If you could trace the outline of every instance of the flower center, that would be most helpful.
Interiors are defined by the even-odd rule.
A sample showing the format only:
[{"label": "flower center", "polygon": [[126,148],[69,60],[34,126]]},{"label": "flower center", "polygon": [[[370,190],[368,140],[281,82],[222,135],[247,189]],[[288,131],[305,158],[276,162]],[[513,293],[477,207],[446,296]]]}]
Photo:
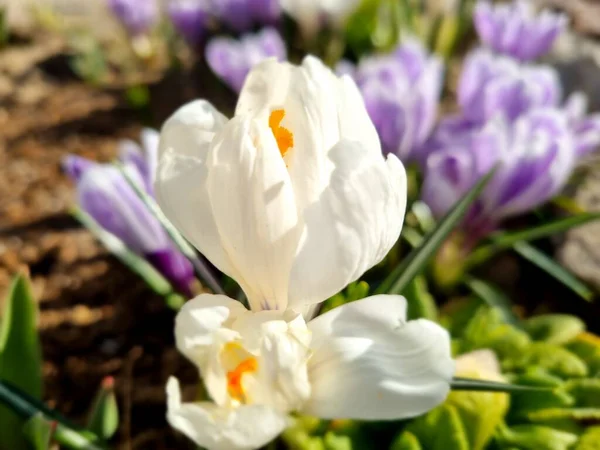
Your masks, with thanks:
[{"label": "flower center", "polygon": [[254,373],[258,368],[258,363],[254,357],[250,357],[240,362],[232,371],[227,372],[227,389],[230,396],[234,399],[240,402],[245,402],[245,395],[242,383],[242,378],[245,373]]},{"label": "flower center", "polygon": [[272,111],[269,117],[269,125],[277,143],[281,156],[284,157],[288,150],[294,146],[294,137],[292,132],[286,128],[280,125],[285,115],[285,109],[277,109]]}]

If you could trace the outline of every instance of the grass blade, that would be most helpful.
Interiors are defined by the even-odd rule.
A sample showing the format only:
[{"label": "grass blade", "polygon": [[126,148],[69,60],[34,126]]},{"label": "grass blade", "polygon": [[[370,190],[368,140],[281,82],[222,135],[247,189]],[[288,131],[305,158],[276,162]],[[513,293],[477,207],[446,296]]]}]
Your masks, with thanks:
[{"label": "grass blade", "polygon": [[473,391],[496,392],[514,393],[519,392],[538,392],[551,390],[551,388],[535,386],[517,385],[513,384],[465,378],[458,377],[454,377],[451,383],[451,390]]},{"label": "grass blade", "polygon": [[193,267],[196,274],[206,285],[212,289],[214,293],[225,295],[224,290],[208,268],[198,257],[197,253],[193,248],[166,217],[154,199],[146,193],[130,175],[127,171],[122,163],[115,162],[115,164],[132,188],[150,211],[161,224],[168,234],[173,242],[184,256],[189,260]]},{"label": "grass blade", "polygon": [[400,294],[412,280],[415,276],[419,274],[455,227],[462,219],[467,212],[469,208],[478,197],[493,175],[494,171],[493,169],[475,185],[469,191],[437,225],[435,228],[425,235],[422,245],[412,251],[392,272],[381,284],[376,291],[377,294],[387,293],[394,294]]},{"label": "grass blade", "polygon": [[512,232],[501,232],[493,234],[490,238],[491,243],[483,246],[478,249],[469,257],[468,266],[473,267],[482,263],[488,260],[502,250],[506,250],[512,248],[517,243],[521,241],[531,241],[544,238],[568,231],[569,229],[584,225],[589,222],[600,219],[600,213],[583,213],[559,219],[545,224],[520,231]]},{"label": "grass blade", "polygon": [[153,290],[158,294],[165,297],[167,303],[171,308],[176,309],[182,306],[184,302],[184,298],[175,292],[169,281],[148,262],[144,258],[133,252],[118,238],[114,235],[108,232],[98,225],[96,221],[88,214],[78,207],[72,207],[71,214],[83,225],[103,244],[105,248],[124,264],[141,277],[148,285]]},{"label": "grass blade", "polygon": [[3,381],[0,381],[0,402],[11,409],[12,411],[23,419],[27,421],[35,417],[45,416],[51,422],[56,422],[53,436],[54,440],[67,449],[78,450],[102,450],[94,443],[95,439],[92,433],[78,431],[72,428],[68,425],[57,421],[46,414],[36,406],[35,402],[31,402],[27,395],[17,388]]},{"label": "grass blade", "polygon": [[514,250],[521,256],[537,266],[552,276],[578,295],[585,300],[589,302],[593,299],[594,295],[593,291],[566,269],[550,257],[528,243],[521,240],[513,245]]},{"label": "grass blade", "polygon": [[519,318],[514,313],[512,310],[512,305],[507,296],[496,287],[489,283],[483,280],[468,276],[465,281],[465,283],[469,289],[484,301],[488,305],[499,310],[506,322],[518,328],[522,328]]}]

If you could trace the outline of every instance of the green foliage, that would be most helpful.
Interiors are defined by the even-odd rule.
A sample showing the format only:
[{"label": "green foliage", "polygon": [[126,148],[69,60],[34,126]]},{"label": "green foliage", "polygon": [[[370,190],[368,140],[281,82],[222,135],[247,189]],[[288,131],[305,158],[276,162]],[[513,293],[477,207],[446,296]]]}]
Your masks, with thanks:
[{"label": "green foliage", "polygon": [[403,431],[394,441],[390,449],[391,450],[422,450],[423,448],[415,435],[408,431]]},{"label": "green foliage", "polygon": [[348,285],[345,290],[329,298],[323,305],[321,309],[321,314],[322,314],[344,304],[365,298],[369,295],[369,285],[364,281],[357,281],[359,282],[354,282]]},{"label": "green foliage", "polygon": [[600,450],[600,426],[589,427],[581,437],[574,450]]},{"label": "green foliage", "polygon": [[23,433],[35,450],[48,450],[50,447],[55,429],[55,423],[46,419],[42,413],[38,413],[26,422],[23,428]]},{"label": "green foliage", "polygon": [[508,428],[501,428],[496,438],[496,441],[500,449],[506,449],[514,447],[524,450],[568,450],[571,446],[577,442],[578,438],[575,434],[556,430],[549,427],[534,425],[518,425]]},{"label": "green foliage", "polygon": [[415,420],[407,426],[407,430],[417,438],[424,449],[433,450],[470,450],[469,441],[464,424],[456,407],[447,403],[435,409],[426,415]]},{"label": "green foliage", "polygon": [[[40,399],[42,392],[42,361],[40,344],[37,329],[37,322],[38,308],[30,287],[28,279],[25,275],[18,275],[13,282],[8,296],[5,301],[0,331],[0,380],[11,384],[25,391],[33,398]],[[0,406],[0,448],[8,450],[18,450],[27,448],[25,439],[21,431],[25,421],[4,406]]]},{"label": "green foliage", "polygon": [[543,341],[550,344],[562,345],[567,343],[574,339],[585,329],[585,325],[582,320],[574,316],[563,314],[550,314],[532,317],[525,321],[524,324],[526,330],[535,341]]},{"label": "green foliage", "polygon": [[503,362],[503,367],[506,371],[513,372],[524,372],[529,367],[535,366],[546,370],[550,373],[562,378],[577,377],[583,377],[587,375],[588,371],[587,367],[584,361],[576,355],[568,350],[560,346],[543,342],[534,342],[526,349],[520,355],[516,355],[509,359]]},{"label": "green foliage", "polygon": [[408,310],[407,315],[410,320],[414,319],[423,318],[435,321],[438,316],[438,310],[434,298],[429,291],[426,278],[422,276],[416,276],[408,286],[404,294],[407,300],[408,306]]}]

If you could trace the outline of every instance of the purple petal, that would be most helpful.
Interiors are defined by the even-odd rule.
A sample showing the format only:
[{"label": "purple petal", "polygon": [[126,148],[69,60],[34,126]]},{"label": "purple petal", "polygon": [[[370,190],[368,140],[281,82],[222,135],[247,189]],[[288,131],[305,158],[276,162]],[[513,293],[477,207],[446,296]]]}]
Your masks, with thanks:
[{"label": "purple petal", "polygon": [[108,0],[108,4],[113,13],[124,25],[130,34],[135,35],[143,33],[147,31],[156,24],[159,18],[159,9],[156,0]]},{"label": "purple petal", "polygon": [[287,56],[284,41],[275,29],[267,28],[256,34],[243,35],[239,40],[223,37],[215,38],[210,41],[206,49],[206,60],[212,71],[232,89],[236,92],[240,91],[247,75],[253,66],[268,58],[274,57],[280,60],[285,60]]},{"label": "purple petal", "polygon": [[63,159],[62,166],[65,172],[73,181],[78,182],[81,178],[84,172],[98,164],[93,161],[76,155],[70,155]]},{"label": "purple petal", "polygon": [[184,255],[174,249],[170,248],[152,252],[145,255],[150,262],[160,272],[172,283],[176,290],[191,298],[192,295],[191,284],[194,279],[194,273],[192,265]]},{"label": "purple petal", "polygon": [[170,0],[167,6],[167,13],[175,28],[191,46],[195,46],[202,40],[212,16],[211,12],[211,8],[208,0]]},{"label": "purple petal", "polygon": [[[77,192],[80,205],[87,212],[104,228],[124,241],[126,245],[136,252],[148,253],[160,250],[168,247],[170,241],[158,220],[148,210],[145,205],[125,179],[118,169],[111,166],[103,166],[99,165],[85,171],[77,186]],[[136,172],[132,172],[132,176],[136,177]],[[142,179],[138,177],[138,182],[142,183]]]}]

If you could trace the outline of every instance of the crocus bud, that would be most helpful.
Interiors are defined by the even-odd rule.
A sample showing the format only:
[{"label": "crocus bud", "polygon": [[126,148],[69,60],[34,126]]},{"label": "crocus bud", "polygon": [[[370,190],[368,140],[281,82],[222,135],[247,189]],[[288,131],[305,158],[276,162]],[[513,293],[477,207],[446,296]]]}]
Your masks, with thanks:
[{"label": "crocus bud", "polygon": [[[378,132],[384,153],[395,153],[403,161],[412,161],[419,158],[418,151],[430,135],[435,123],[442,84],[443,68],[441,61],[436,57],[428,55],[420,43],[411,40],[401,45],[391,54],[369,57],[362,60],[353,75],[363,96],[368,113]],[[338,67],[339,73],[353,73],[345,61],[343,66]]]},{"label": "crocus bud", "polygon": [[495,55],[484,49],[477,49],[469,54],[465,60],[458,88],[458,101],[466,118],[477,123],[485,122],[499,112],[503,114],[510,120],[514,120],[520,115],[533,108],[545,106],[555,106],[560,102],[562,91],[558,74],[554,69],[548,66],[531,66],[521,65],[509,58]]},{"label": "crocus bud", "polygon": [[211,11],[211,5],[209,0],[170,0],[167,4],[167,13],[177,32],[186,40],[189,45],[195,46],[201,41],[204,35],[212,16]]},{"label": "crocus bud", "polygon": [[[80,207],[85,211],[103,228],[121,239],[130,250],[145,256],[179,291],[190,295],[190,284],[194,278],[193,269],[189,261],[177,250],[159,221],[149,210],[121,172],[115,167],[109,164],[100,164],[71,154],[63,162],[64,171],[76,182],[77,197]],[[120,156],[127,172],[137,185],[151,195],[157,157],[158,135],[156,131],[148,129],[142,132],[143,151],[134,141],[124,141],[120,143]]]},{"label": "crocus bud", "polygon": [[155,25],[159,18],[159,9],[156,0],[108,0],[108,6],[116,17],[124,26],[130,34],[134,36],[147,32],[151,27]]},{"label": "crocus bud", "polygon": [[248,73],[255,65],[264,60],[273,57],[280,61],[285,60],[287,56],[285,44],[278,32],[272,28],[265,28],[258,33],[244,35],[238,40],[226,37],[213,38],[206,47],[206,59],[209,66],[220,79],[236,92],[240,92]]},{"label": "crocus bud", "polygon": [[563,31],[568,21],[564,14],[558,14],[545,10],[536,16],[531,1],[518,0],[508,4],[493,5],[488,1],[480,1],[476,6],[474,12],[474,24],[480,39],[489,47],[498,53],[502,53],[522,61],[533,60],[543,55],[549,51],[558,35]]}]

